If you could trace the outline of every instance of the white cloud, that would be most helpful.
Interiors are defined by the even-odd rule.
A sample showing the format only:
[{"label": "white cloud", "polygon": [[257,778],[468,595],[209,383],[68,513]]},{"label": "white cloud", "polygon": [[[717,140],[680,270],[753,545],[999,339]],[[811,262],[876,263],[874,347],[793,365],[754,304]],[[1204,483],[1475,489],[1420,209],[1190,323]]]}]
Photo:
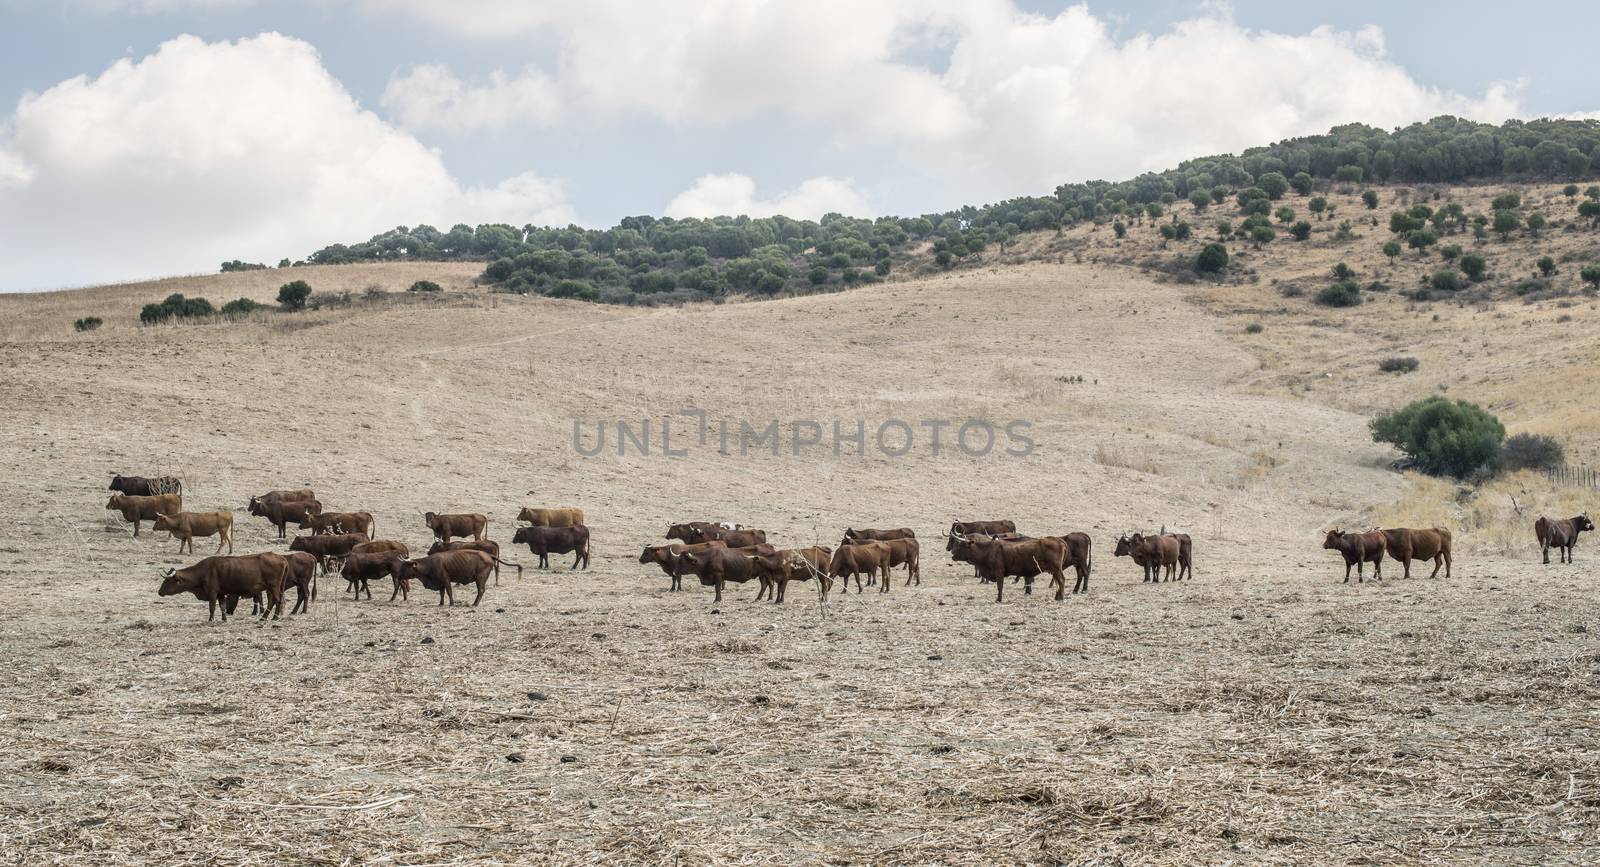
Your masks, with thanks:
[{"label": "white cloud", "polygon": [[242,8],[253,5],[256,0],[73,0],[76,4],[94,11],[104,13],[130,12],[138,14],[154,14],[193,10],[206,11]]},{"label": "white cloud", "polygon": [[305,42],[271,33],[233,43],[207,43],[190,35],[176,38],[143,59],[118,61],[97,77],[76,76],[41,93],[24,95],[0,137],[0,288],[17,288],[212,269],[222,260],[300,257],[330,242],[360,239],[400,223],[507,222],[564,223],[574,220],[558,183],[523,174],[490,189],[465,188],[449,173],[438,154],[361,107],[322,66],[315,50]]},{"label": "white cloud", "polygon": [[853,216],[869,216],[874,212],[865,198],[855,190],[851,181],[824,177],[809,178],[796,187],[771,199],[757,199],[755,181],[745,174],[708,174],[697,179],[691,187],[674,197],[666,209],[666,215],[674,218],[737,215],[765,217],[779,214],[798,219],[817,219],[830,211]]},{"label": "white cloud", "polygon": [[457,78],[446,66],[424,63],[391,78],[381,98],[381,104],[399,124],[413,129],[472,130],[494,129],[516,122],[529,122],[547,127],[555,122],[560,111],[560,94],[552,77],[531,68],[515,76],[496,71],[482,85],[470,85]]}]

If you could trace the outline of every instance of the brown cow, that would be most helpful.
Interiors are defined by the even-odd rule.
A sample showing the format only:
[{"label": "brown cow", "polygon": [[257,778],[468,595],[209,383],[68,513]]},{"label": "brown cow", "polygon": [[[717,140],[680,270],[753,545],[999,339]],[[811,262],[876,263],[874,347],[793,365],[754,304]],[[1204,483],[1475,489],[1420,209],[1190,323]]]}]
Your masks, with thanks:
[{"label": "brown cow", "polygon": [[156,521],[158,514],[176,514],[182,511],[181,494],[166,494],[147,496],[130,495],[118,493],[110,497],[105,509],[120,512],[124,519],[134,525],[134,538],[140,536],[140,525],[143,520]]},{"label": "brown cow", "polygon": [[302,530],[310,529],[313,535],[320,535],[338,533],[359,533],[364,535],[370,540],[375,538],[375,521],[370,512],[359,511],[355,512],[332,512],[308,513],[301,521],[298,528]]},{"label": "brown cow", "polygon": [[[297,601],[290,611],[291,615],[309,610],[309,601],[315,600],[317,594],[316,569],[318,562],[317,558],[304,552],[292,552],[284,556],[286,563],[284,582],[284,593],[292,586],[297,590]],[[234,613],[239,600],[238,595],[228,595],[226,599],[225,612],[230,615]],[[260,593],[253,595],[252,615],[260,614],[265,608]]]},{"label": "brown cow", "polygon": [[889,592],[891,562],[893,557],[893,551],[888,542],[865,541],[858,543],[840,545],[833,553],[828,569],[829,579],[845,577],[842,592],[847,593],[849,577],[856,580],[858,595],[864,591],[860,573],[865,573],[870,577],[881,574],[880,594]]},{"label": "brown cow", "polygon": [[373,540],[356,545],[351,549],[351,553],[378,553],[392,551],[399,552],[402,557],[409,557],[409,548],[404,543],[393,540]]},{"label": "brown cow", "polygon": [[552,527],[567,527],[585,524],[585,517],[583,509],[574,507],[544,508],[523,507],[515,520],[530,523],[535,526]]},{"label": "brown cow", "polygon": [[481,551],[469,550],[443,551],[417,559],[402,560],[400,566],[400,581],[405,582],[417,578],[425,589],[437,591],[440,595],[440,606],[444,606],[447,597],[451,606],[455,605],[453,584],[476,584],[477,593],[472,605],[476,608],[487,589],[489,576],[494,566],[494,558]]},{"label": "brown cow", "polygon": [[539,559],[539,568],[549,568],[549,554],[575,553],[575,559],[571,569],[588,568],[590,560],[590,536],[588,528],[582,525],[560,528],[536,526],[525,526],[517,529],[513,538],[513,544],[525,543]]},{"label": "brown cow", "polygon": [[916,538],[895,538],[897,539],[877,540],[890,547],[891,555],[890,564],[891,568],[902,565],[906,566],[907,570],[906,586],[912,585],[914,581],[920,587],[920,546]]},{"label": "brown cow", "polygon": [[726,543],[714,540],[708,542],[689,544],[674,544],[644,547],[638,562],[642,564],[656,563],[671,579],[669,591],[681,590],[680,556],[687,551],[703,550],[707,548],[726,548]]},{"label": "brown cow", "polygon": [[264,620],[269,612],[275,620],[279,618],[287,563],[283,556],[269,552],[245,556],[212,556],[184,569],[169,569],[163,573],[163,581],[157,593],[163,597],[189,592],[199,599],[208,601],[210,610],[208,622],[215,618],[219,602],[224,602],[222,620],[226,622],[228,615],[226,596],[253,596],[264,592],[267,597],[266,611],[261,614]]},{"label": "brown cow", "polygon": [[385,551],[370,553],[351,553],[344,558],[341,575],[347,582],[347,590],[354,589],[356,601],[360,600],[362,591],[365,590],[368,600],[372,598],[369,581],[387,575],[392,579],[394,588],[390,598],[391,603],[398,595],[408,600],[408,584],[401,579],[400,563],[408,558],[397,551]]},{"label": "brown cow", "polygon": [[291,522],[298,524],[304,521],[307,514],[321,513],[322,505],[318,500],[284,500],[252,498],[248,506],[248,514],[265,518],[277,528],[279,538],[286,538],[286,525]]},{"label": "brown cow", "polygon": [[427,553],[430,555],[449,550],[478,550],[488,554],[495,559],[494,582],[497,586],[501,564],[515,567],[520,578],[523,567],[518,562],[505,561],[500,558],[500,547],[498,543],[492,540],[457,540],[449,542],[435,541]]},{"label": "brown cow", "polygon": [[1063,567],[1072,566],[1076,575],[1073,593],[1087,592],[1089,579],[1092,569],[1092,539],[1088,534],[1080,532],[1071,532],[1057,537],[1067,546]]},{"label": "brown cow", "polygon": [[956,535],[944,534],[947,539],[947,550],[954,562],[966,562],[974,566],[974,576],[982,577],[973,559],[975,550],[974,542],[997,538],[1009,541],[1019,541],[1033,538],[1017,533],[1007,533],[996,535],[981,533],[975,533],[964,535]]},{"label": "brown cow", "polygon": [[972,536],[978,534],[993,536],[1000,536],[1017,532],[1015,522],[1011,520],[985,520],[981,521],[957,521],[952,524],[948,534],[952,536]]},{"label": "brown cow", "polygon": [[177,477],[167,476],[151,478],[113,474],[108,490],[136,496],[152,496],[164,494],[182,494],[182,483]]},{"label": "brown cow", "polygon": [[790,580],[801,581],[817,577],[820,598],[826,600],[831,584],[828,573],[833,551],[825,546],[813,546],[805,548],[777,550],[769,554],[748,554],[754,563],[757,575],[763,586],[757,597],[757,601],[770,594],[775,604],[781,604],[785,598],[786,585]]},{"label": "brown cow", "polygon": [[702,585],[716,587],[714,602],[720,602],[725,582],[743,583],[757,577],[754,563],[750,558],[751,554],[770,553],[775,550],[771,546],[759,545],[748,549],[728,547],[718,548],[712,547],[685,551],[679,555],[677,568],[680,573],[687,571],[696,574]]},{"label": "brown cow", "polygon": [[328,564],[329,559],[341,559],[350,554],[355,546],[370,541],[364,535],[357,533],[340,534],[316,536],[295,536],[290,543],[290,551],[304,551],[320,559],[323,565],[322,572],[325,574],[330,571]]},{"label": "brown cow", "polygon": [[997,587],[997,603],[1003,601],[1004,578],[1010,576],[1025,579],[1025,594],[1031,594],[1032,579],[1039,574],[1048,573],[1051,577],[1051,584],[1056,588],[1055,601],[1064,600],[1066,583],[1063,568],[1066,558],[1067,544],[1058,538],[1045,537],[1036,539],[1006,540],[991,538],[985,541],[974,538],[972,556],[983,580],[995,582]]},{"label": "brown cow", "polygon": [[1164,574],[1168,581],[1182,580],[1185,574],[1183,566],[1182,541],[1177,534],[1146,535],[1136,533],[1131,536],[1125,535],[1119,537],[1113,556],[1128,556],[1144,570],[1144,582],[1161,583]]},{"label": "brown cow", "polygon": [[718,525],[697,528],[697,537],[689,541],[695,542],[712,541],[723,541],[730,548],[763,544],[767,542],[766,533],[759,529],[744,528],[735,530]]},{"label": "brown cow", "polygon": [[274,490],[250,499],[270,502],[287,502],[316,500],[317,498],[313,490],[309,488]]},{"label": "brown cow", "polygon": [[901,539],[916,539],[914,531],[909,528],[902,528],[886,530],[874,529],[860,529],[848,528],[844,531],[842,544],[848,544],[859,541],[887,541]]},{"label": "brown cow", "polygon": [[1385,538],[1386,552],[1389,557],[1402,563],[1404,568],[1404,578],[1409,578],[1409,568],[1412,560],[1434,560],[1434,568],[1429,577],[1434,579],[1442,565],[1446,573],[1446,579],[1450,578],[1452,533],[1446,528],[1435,527],[1428,529],[1387,529],[1381,530]]},{"label": "brown cow", "polygon": [[424,522],[433,532],[437,540],[449,542],[453,537],[465,537],[470,536],[480,541],[485,539],[488,519],[485,515],[476,513],[452,514],[441,514],[427,511],[423,516]]},{"label": "brown cow", "polygon": [[234,516],[231,511],[203,513],[191,512],[180,512],[174,515],[158,513],[153,529],[157,531],[167,530],[171,537],[180,538],[179,554],[183,553],[185,546],[193,554],[193,540],[194,536],[207,537],[214,535],[220,536],[216,553],[221,553],[223,546],[227,546],[229,554],[233,553],[232,529]]},{"label": "brown cow", "polygon": [[1580,533],[1587,530],[1591,531],[1595,529],[1595,525],[1586,513],[1568,519],[1553,519],[1543,516],[1539,517],[1535,524],[1535,531],[1542,550],[1543,564],[1548,564],[1548,550],[1555,546],[1558,550],[1559,563],[1571,563],[1573,549]]},{"label": "brown cow", "polygon": [[1352,566],[1356,568],[1359,582],[1364,583],[1362,572],[1365,562],[1372,562],[1374,566],[1375,580],[1381,580],[1381,563],[1385,553],[1386,541],[1384,534],[1380,531],[1371,531],[1364,533],[1346,533],[1338,529],[1329,530],[1322,548],[1340,551],[1346,563],[1346,571],[1343,583],[1348,583],[1349,573]]}]

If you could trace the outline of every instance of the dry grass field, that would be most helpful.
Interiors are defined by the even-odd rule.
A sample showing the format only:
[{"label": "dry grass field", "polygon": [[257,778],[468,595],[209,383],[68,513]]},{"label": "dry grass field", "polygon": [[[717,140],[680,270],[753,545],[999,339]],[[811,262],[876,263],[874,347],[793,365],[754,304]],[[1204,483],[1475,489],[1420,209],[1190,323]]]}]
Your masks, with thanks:
[{"label": "dry grass field", "polygon": [[[453,290],[438,298],[386,298],[290,317],[144,328],[131,324],[140,305],[171,292],[269,300],[283,272],[258,272],[0,299],[0,392],[9,420],[0,450],[11,510],[0,527],[0,572],[16,599],[0,626],[0,849],[20,863],[1441,863],[1591,863],[1600,857],[1600,663],[1589,538],[1572,566],[1540,566],[1526,519],[1449,486],[1401,478],[1366,434],[1367,414],[1439,388],[1490,404],[1513,429],[1553,430],[1592,450],[1596,431],[1549,383],[1547,361],[1577,368],[1596,351],[1585,298],[1558,332],[1545,306],[1416,305],[1386,296],[1354,311],[1324,311],[1275,293],[1271,249],[1245,256],[1259,283],[1221,286],[1167,282],[1107,263],[1101,237],[1067,237],[1062,263],[1002,266],[801,299],[646,311],[480,293],[470,264],[297,269],[320,291],[398,290],[425,276]],[[519,505],[584,506],[596,541],[593,569],[508,572],[478,608],[440,609],[429,595],[355,602],[329,580],[309,613],[261,625],[246,617],[208,626],[203,602],[156,596],[160,570],[193,561],[161,533],[137,538],[102,509],[109,472],[181,475],[190,509],[236,509],[239,553],[285,548],[244,506],[251,493],[309,484],[330,508],[372,510],[380,536],[426,545],[420,511],[483,511],[506,543]],[[843,526],[913,526],[926,548],[922,585],[819,601],[803,586],[777,607],[739,586],[719,605],[698,585],[676,594],[636,556],[673,521],[705,518],[763,526],[777,544],[835,543]],[[1005,603],[944,557],[939,531],[955,518],[1007,517],[1031,533],[1087,530],[1096,544],[1091,593],[1059,603],[1009,587]],[[1318,548],[1327,527],[1437,514],[1460,522],[1454,575],[1342,583],[1339,558]],[[909,420],[919,439],[906,457],[789,449],[793,420]],[[1195,580],[1151,586],[1111,550],[1117,533],[1163,526],[1195,537]],[[920,420],[1031,421],[1032,455],[933,453]],[[573,425],[671,423],[683,456],[575,452]],[[679,410],[783,428],[781,454],[697,446]],[[1526,478],[1501,481],[1527,509],[1581,507],[1583,496]],[[1397,346],[1424,359],[1417,375],[1383,378],[1371,363]],[[98,332],[72,332],[81,315],[107,318]]]}]

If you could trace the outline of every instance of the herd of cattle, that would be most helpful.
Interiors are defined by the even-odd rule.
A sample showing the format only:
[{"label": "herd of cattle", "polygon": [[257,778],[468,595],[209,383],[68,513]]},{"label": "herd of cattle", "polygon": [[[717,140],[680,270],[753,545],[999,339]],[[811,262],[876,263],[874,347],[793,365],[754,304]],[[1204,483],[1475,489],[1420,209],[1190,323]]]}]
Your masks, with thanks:
[{"label": "herd of cattle", "polygon": [[[414,557],[403,542],[377,538],[374,518],[368,511],[326,512],[312,489],[277,490],[249,499],[247,514],[266,519],[284,539],[290,524],[311,533],[289,539],[289,552],[233,556],[233,512],[183,512],[181,482],[171,477],[149,478],[114,475],[107,509],[119,512],[138,538],[144,520],[180,541],[179,552],[193,552],[193,538],[218,536],[217,553],[187,568],[165,570],[159,592],[161,596],[189,593],[209,603],[212,620],[220,606],[224,622],[242,598],[251,598],[257,614],[278,618],[284,593],[294,587],[298,598],[290,614],[304,612],[317,597],[317,576],[338,569],[356,599],[372,597],[370,581],[388,578],[394,586],[389,600],[408,599],[411,579],[440,595],[439,605],[455,605],[454,585],[474,585],[476,607],[503,564],[522,572],[522,565],[502,558],[499,544],[489,538],[487,515],[422,513],[434,540],[424,556]],[[670,590],[681,590],[683,575],[694,575],[720,602],[727,583],[759,582],[757,598],[782,603],[790,581],[814,581],[824,601],[839,578],[846,593],[853,578],[859,595],[870,585],[889,593],[893,568],[905,568],[905,585],[920,585],[920,545],[913,529],[846,529],[837,547],[780,548],[768,543],[766,531],[723,522],[693,521],[669,526],[664,543],[645,546],[637,562],[658,567],[670,578]],[[1066,596],[1066,569],[1074,572],[1073,594],[1086,593],[1092,568],[1092,539],[1083,532],[1037,537],[1019,534],[1014,520],[957,521],[944,533],[945,549],[954,562],[971,564],[979,581],[995,584],[996,602],[1002,601],[1006,578],[1023,582],[1026,595],[1039,575],[1048,575],[1058,602]],[[1432,576],[1451,574],[1451,531],[1436,529],[1375,529],[1364,533],[1329,531],[1322,547],[1342,554],[1347,584],[1353,567],[1360,582],[1370,562],[1379,581],[1385,555],[1401,563],[1408,579],[1412,560],[1434,561]],[[522,508],[511,543],[526,544],[545,569],[551,555],[574,554],[573,569],[589,568],[590,534],[581,508]],[[1193,544],[1189,535],[1158,532],[1119,535],[1113,554],[1141,567],[1146,584],[1192,578]],[[1580,533],[1595,528],[1586,513],[1569,519],[1538,518],[1534,528],[1546,564],[1553,546],[1567,563]]]}]

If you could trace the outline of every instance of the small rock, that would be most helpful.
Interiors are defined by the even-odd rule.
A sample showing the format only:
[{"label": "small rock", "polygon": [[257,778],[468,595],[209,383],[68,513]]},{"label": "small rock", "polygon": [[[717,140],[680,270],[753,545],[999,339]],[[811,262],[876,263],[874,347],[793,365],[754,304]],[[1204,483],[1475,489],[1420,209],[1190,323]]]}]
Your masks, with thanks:
[{"label": "small rock", "polygon": [[605,640],[606,634],[602,632],[594,632],[591,637],[595,640],[600,641]]},{"label": "small rock", "polygon": [[509,754],[505,757],[508,762],[515,763],[521,763],[525,762],[526,758],[524,754],[519,752],[514,752]]},{"label": "small rock", "polygon": [[506,609],[504,608],[496,608],[494,613],[505,613]]},{"label": "small rock", "polygon": [[712,614],[718,614],[720,613],[720,609],[716,608],[714,608],[710,610],[711,615]]},{"label": "small rock", "polygon": [[757,695],[752,698],[752,703],[759,705],[765,705],[770,703],[770,698],[765,695]]},{"label": "small rock", "polygon": [[943,660],[943,656],[940,654],[931,654],[926,657],[928,661],[938,661]]},{"label": "small rock", "polygon": [[569,754],[560,756],[560,763],[574,763],[578,761],[577,757],[574,755]]},{"label": "small rock", "polygon": [[1230,615],[1231,619],[1241,621],[1245,619],[1244,614],[1236,612]]},{"label": "small rock", "polygon": [[548,695],[546,693],[538,691],[531,691],[526,694],[528,698],[533,701],[544,701],[548,699]]},{"label": "small rock", "polygon": [[430,636],[425,636],[421,639],[420,643],[425,645],[428,644],[435,644],[435,639]]},{"label": "small rock", "polygon": [[943,755],[952,753],[956,750],[954,746],[942,744],[933,746],[929,751],[931,754],[938,755]]}]

